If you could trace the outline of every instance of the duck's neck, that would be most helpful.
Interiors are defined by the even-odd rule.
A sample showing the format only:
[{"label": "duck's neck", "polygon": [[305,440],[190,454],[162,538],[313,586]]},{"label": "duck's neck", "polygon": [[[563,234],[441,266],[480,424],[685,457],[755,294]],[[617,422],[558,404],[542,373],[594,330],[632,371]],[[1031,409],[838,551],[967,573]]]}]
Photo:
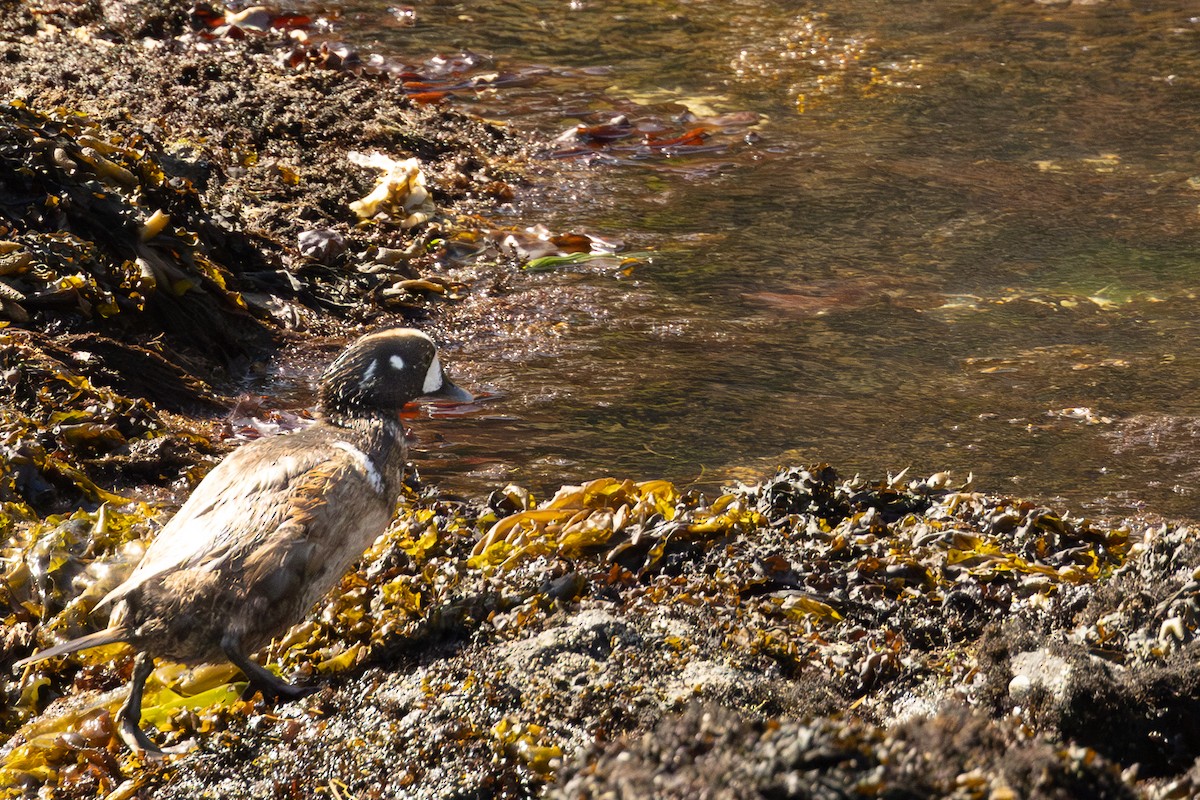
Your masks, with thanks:
[{"label": "duck's neck", "polygon": [[407,456],[403,426],[397,414],[347,415],[333,415],[326,413],[324,417],[324,422],[333,428],[346,431],[347,440],[367,455],[381,472],[391,491],[398,492]]}]

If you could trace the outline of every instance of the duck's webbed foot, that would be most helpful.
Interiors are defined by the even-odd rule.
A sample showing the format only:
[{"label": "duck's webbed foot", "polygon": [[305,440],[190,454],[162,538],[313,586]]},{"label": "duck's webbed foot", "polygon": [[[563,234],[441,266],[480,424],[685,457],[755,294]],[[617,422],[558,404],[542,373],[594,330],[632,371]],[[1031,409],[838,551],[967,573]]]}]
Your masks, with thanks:
[{"label": "duck's webbed foot", "polygon": [[164,753],[145,733],[140,727],[141,709],[145,684],[154,667],[154,659],[148,653],[142,652],[136,657],[129,696],[118,712],[118,734],[124,743],[137,754],[144,757],[163,757]]},{"label": "duck's webbed foot", "polygon": [[298,686],[283,680],[252,660],[242,652],[239,640],[228,636],[222,640],[221,647],[227,658],[243,672],[249,681],[249,685],[243,695],[243,699],[247,699],[258,691],[268,703],[288,702],[303,698],[317,691],[319,687],[313,686]]}]

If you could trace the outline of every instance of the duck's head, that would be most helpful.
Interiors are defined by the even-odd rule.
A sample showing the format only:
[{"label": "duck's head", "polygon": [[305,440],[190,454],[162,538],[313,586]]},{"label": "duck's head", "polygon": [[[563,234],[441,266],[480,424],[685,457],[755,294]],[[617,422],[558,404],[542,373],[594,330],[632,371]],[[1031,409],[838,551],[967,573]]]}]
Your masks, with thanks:
[{"label": "duck's head", "polygon": [[403,328],[384,331],[364,336],[352,344],[335,359],[322,376],[319,395],[321,411],[327,420],[334,424],[346,424],[355,419],[383,418],[396,419],[398,411],[408,402],[424,397],[442,398],[462,402],[470,401],[473,396],[450,381],[442,368],[435,344],[427,335],[414,329]]}]

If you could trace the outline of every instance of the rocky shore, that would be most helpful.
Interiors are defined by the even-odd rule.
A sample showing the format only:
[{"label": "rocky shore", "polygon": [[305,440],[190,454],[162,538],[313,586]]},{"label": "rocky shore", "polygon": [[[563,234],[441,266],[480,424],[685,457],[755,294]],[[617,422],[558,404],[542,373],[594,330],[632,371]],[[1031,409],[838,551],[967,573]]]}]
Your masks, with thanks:
[{"label": "rocky shore", "polygon": [[111,723],[133,660],[115,645],[12,674],[9,665],[40,646],[95,626],[87,610],[130,567],[172,506],[230,446],[237,381],[254,362],[300,341],[339,343],[362,325],[421,324],[465,286],[452,267],[480,241],[474,215],[511,197],[525,180],[531,142],[438,102],[450,83],[339,47],[305,15],[146,3],[0,3],[0,378],[0,529],[4,559],[0,791],[6,796],[86,797],[745,798],[1174,798],[1200,795],[1199,545],[1191,527],[1148,520],[1099,524],[1019,498],[988,495],[947,475],[846,478],[827,465],[791,466],[760,482],[703,495],[662,482],[599,478],[542,499],[510,485],[487,497],[457,498],[414,484],[390,530],[328,600],[266,655],[284,675],[323,687],[307,700],[273,706],[241,697],[241,676],[232,668],[158,669],[147,690],[144,719],[178,755],[145,764],[122,748]]}]

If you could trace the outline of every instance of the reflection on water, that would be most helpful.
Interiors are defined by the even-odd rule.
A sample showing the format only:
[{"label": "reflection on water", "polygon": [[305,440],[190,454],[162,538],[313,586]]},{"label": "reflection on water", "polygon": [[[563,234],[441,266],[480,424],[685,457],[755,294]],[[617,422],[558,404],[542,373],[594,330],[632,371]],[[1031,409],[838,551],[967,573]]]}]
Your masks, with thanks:
[{"label": "reflection on water", "polygon": [[509,221],[618,236],[656,255],[627,279],[605,272],[512,276],[475,295],[440,324],[461,375],[500,396],[479,416],[423,422],[426,474],[470,490],[513,480],[538,489],[603,474],[707,483],[762,474],[782,462],[828,461],[844,472],[974,472],[979,487],[1065,501],[1084,514],[1120,514],[1142,508],[1170,515],[1200,516],[1192,488],[1200,468],[1192,454],[1200,419],[1196,338],[1200,181],[1200,20],[1186,3],[1158,3],[1152,12],[1129,5],[937,0],[897,7],[868,0],[826,3],[819,15],[782,2],[416,2],[414,28],[395,26],[385,4],[346,6],[346,34],[387,52],[430,53],[465,48],[493,56],[498,67],[608,68],[551,76],[532,87],[456,99],[465,108],[553,134],[580,121],[571,114],[676,100],[703,114],[751,111],[763,115],[757,140],[721,152],[614,165],[552,162]]}]

